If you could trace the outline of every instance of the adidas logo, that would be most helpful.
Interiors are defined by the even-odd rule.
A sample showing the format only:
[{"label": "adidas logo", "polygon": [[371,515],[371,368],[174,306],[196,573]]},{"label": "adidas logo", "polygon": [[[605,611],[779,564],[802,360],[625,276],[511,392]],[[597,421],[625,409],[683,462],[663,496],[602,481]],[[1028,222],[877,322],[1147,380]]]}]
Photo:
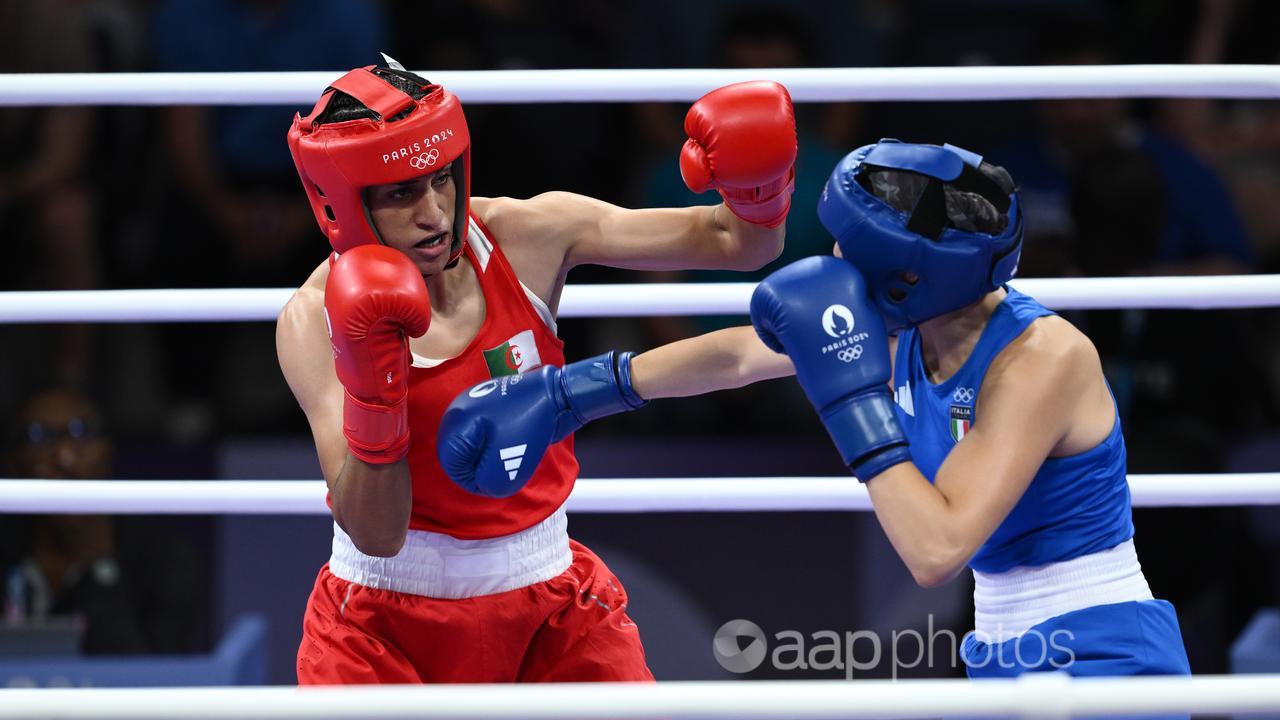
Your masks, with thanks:
[{"label": "adidas logo", "polygon": [[504,462],[504,467],[508,472],[509,480],[514,482],[527,448],[527,444],[521,444],[511,447],[500,449],[499,453],[500,457]]},{"label": "adidas logo", "polygon": [[915,417],[913,398],[909,381],[905,385],[898,388],[894,393],[895,401],[904,412],[909,416]]}]

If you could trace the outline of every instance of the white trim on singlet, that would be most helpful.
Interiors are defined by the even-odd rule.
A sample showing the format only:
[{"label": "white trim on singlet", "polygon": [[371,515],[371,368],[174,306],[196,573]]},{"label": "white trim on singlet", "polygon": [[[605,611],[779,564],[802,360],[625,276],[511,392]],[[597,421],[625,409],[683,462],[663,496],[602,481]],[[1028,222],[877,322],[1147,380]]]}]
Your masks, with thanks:
[{"label": "white trim on singlet", "polygon": [[470,219],[468,230],[468,241],[477,259],[479,265],[482,272],[487,272],[488,264],[493,248],[492,241],[489,240],[479,225],[474,219]]},{"label": "white trim on singlet", "polygon": [[[468,233],[468,241],[482,273],[487,271],[494,245],[476,221],[471,218]],[[558,328],[556,320],[546,303],[517,278],[519,285],[538,316],[552,333],[558,336]],[[448,359],[427,358],[412,352],[412,367],[431,368],[439,365]]]}]

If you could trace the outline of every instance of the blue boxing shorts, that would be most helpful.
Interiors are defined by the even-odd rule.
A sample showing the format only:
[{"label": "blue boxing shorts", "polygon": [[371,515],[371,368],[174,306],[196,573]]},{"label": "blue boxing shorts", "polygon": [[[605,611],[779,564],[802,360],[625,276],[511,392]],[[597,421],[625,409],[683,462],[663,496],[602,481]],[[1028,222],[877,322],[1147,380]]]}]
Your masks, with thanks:
[{"label": "blue boxing shorts", "polygon": [[[1190,675],[1190,668],[1175,611],[1171,604],[1162,600],[1145,600],[1094,606],[1056,616],[1034,626],[1024,634],[1000,643],[982,642],[972,632],[963,640],[962,653],[970,679],[1011,678],[1027,672],[1063,671],[1073,676]],[[1186,719],[1187,715],[1168,717]]]},{"label": "blue boxing shorts", "polygon": [[1175,611],[1171,604],[1162,600],[1145,600],[1095,606],[1056,616],[1034,626],[1024,634],[997,644],[984,642],[971,633],[964,639],[962,656],[970,678],[1016,677],[1026,672],[1062,670],[1073,676],[1190,675],[1190,670]]}]

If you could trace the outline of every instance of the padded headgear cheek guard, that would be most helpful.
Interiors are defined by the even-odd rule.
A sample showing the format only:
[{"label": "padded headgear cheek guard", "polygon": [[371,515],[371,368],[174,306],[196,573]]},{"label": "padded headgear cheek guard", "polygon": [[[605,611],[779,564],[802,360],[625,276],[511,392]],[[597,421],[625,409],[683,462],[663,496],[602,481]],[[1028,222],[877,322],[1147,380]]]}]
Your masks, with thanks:
[{"label": "padded headgear cheek guard", "polygon": [[[979,170],[982,157],[957,147],[902,143],[895,140],[882,140],[877,144],[861,147],[842,159],[831,175],[818,204],[819,219],[836,240],[845,259],[859,269],[866,278],[871,298],[892,330],[911,326],[970,305],[1015,276],[1023,239],[1022,215],[1016,192],[1008,193]],[[1007,215],[1007,227],[998,235],[959,229],[948,224],[944,189],[945,185],[980,194]],[[911,212],[900,212],[867,189],[865,173],[879,169],[907,171],[929,178],[924,190]]]},{"label": "padded headgear cheek guard", "polygon": [[[416,100],[374,73],[375,65],[348,71],[325,91],[309,116],[296,115],[288,135],[290,151],[319,226],[338,253],[359,245],[381,242],[365,204],[364,190],[371,186],[407,181],[439,170],[453,163],[453,176],[457,190],[450,265],[460,257],[469,222],[470,137],[460,101],[440,85],[422,85],[427,94]],[[317,124],[337,90],[346,93],[374,112],[377,117]]]}]

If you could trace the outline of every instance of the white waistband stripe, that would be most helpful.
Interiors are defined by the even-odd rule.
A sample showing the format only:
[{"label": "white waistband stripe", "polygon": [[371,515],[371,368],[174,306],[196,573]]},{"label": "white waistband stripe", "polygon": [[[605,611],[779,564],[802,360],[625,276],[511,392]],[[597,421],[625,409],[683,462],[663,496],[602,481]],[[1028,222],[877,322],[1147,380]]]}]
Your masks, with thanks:
[{"label": "white waistband stripe", "polygon": [[335,576],[362,586],[443,599],[460,599],[504,592],[546,581],[562,573],[569,567],[572,558],[567,531],[566,509],[562,506],[545,520],[523,531],[502,537],[478,540],[460,540],[444,534],[410,529],[404,546],[397,555],[387,558],[368,556],[358,550],[348,535],[335,524],[330,570]]},{"label": "white waistband stripe", "polygon": [[1130,539],[1112,548],[1066,561],[1043,566],[1018,568],[1002,573],[974,572],[975,633],[981,641],[998,643],[1021,636],[1034,626],[1053,617],[1093,606],[1154,599],[1138,561],[1134,544]]}]

